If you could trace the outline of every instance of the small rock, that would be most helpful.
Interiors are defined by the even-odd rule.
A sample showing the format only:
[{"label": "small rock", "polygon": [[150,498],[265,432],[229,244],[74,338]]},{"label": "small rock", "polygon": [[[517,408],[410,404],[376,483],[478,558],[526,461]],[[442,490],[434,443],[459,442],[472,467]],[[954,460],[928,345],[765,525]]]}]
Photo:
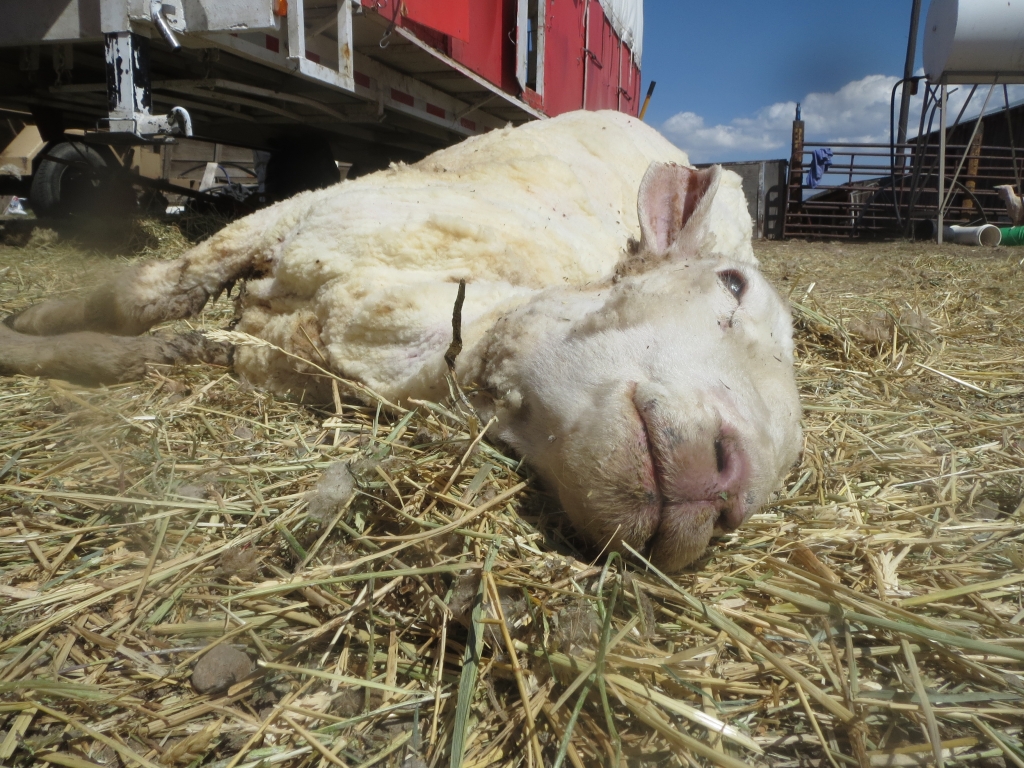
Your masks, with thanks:
[{"label": "small rock", "polygon": [[200,694],[220,692],[246,677],[252,670],[252,662],[246,654],[229,645],[222,644],[205,654],[194,667],[191,679],[193,685]]}]

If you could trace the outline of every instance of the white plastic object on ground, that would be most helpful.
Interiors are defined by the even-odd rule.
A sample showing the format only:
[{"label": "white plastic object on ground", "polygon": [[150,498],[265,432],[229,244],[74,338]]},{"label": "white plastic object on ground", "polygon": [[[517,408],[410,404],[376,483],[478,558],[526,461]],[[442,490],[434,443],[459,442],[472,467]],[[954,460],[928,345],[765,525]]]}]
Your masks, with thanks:
[{"label": "white plastic object on ground", "polygon": [[27,215],[27,212],[23,206],[23,198],[13,197],[4,212],[4,215]]},{"label": "white plastic object on ground", "polygon": [[[985,224],[980,226],[966,226],[952,225],[944,227],[944,240],[962,245],[985,246],[994,247],[1000,245],[1002,234],[997,226],[990,224]],[[932,227],[937,231],[937,226]]]}]

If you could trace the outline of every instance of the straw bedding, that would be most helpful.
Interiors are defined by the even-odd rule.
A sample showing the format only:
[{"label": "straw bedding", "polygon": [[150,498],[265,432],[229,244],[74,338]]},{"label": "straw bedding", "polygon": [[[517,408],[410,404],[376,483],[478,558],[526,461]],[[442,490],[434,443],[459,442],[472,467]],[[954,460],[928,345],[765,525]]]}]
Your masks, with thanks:
[{"label": "straw bedding", "polygon": [[[548,497],[452,403],[365,404],[345,381],[333,381],[334,401],[318,409],[282,401],[216,368],[154,369],[145,381],[101,390],[27,378],[0,379],[0,764],[83,766],[741,766],[1024,765],[1024,490],[1024,284],[1018,251],[899,243],[862,245],[788,242],[757,245],[766,272],[793,300],[807,447],[776,500],[684,574],[666,576],[638,561],[581,549]],[[73,248],[37,231],[27,245],[0,248],[0,302],[5,313],[85,284],[124,261]],[[188,245],[172,228],[151,227],[144,256],[174,256]],[[202,330],[227,327],[232,308],[221,300],[193,323]]]}]

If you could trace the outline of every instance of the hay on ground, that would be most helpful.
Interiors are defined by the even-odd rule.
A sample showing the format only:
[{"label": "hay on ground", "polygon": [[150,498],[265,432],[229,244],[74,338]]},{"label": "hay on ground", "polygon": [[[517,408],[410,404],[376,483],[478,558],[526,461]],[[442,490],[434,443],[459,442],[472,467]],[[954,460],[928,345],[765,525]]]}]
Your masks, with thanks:
[{"label": "hay on ground", "polygon": [[[358,401],[340,380],[334,404],[304,407],[253,389],[224,369],[157,369],[139,383],[96,389],[30,378],[0,379],[0,764],[7,766],[552,766],[809,766],[1024,765],[1024,491],[1024,289],[1018,251],[900,243],[868,244],[759,244],[766,271],[795,304],[799,381],[805,405],[806,451],[774,502],[685,573],[667,576],[632,560],[580,550],[555,507],[513,458],[490,446],[451,404],[407,403],[398,410]],[[108,259],[38,237],[25,246],[0,248],[0,305],[5,313],[80,286],[111,265]],[[192,324],[205,330],[227,326],[231,307],[220,301]],[[169,235],[153,248],[172,256],[187,244]]]}]

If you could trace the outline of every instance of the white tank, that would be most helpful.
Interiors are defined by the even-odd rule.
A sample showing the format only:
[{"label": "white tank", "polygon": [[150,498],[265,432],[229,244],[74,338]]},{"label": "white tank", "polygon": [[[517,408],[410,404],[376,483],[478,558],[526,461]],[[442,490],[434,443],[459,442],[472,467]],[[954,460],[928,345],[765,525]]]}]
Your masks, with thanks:
[{"label": "white tank", "polygon": [[923,52],[924,69],[929,80],[936,82],[944,78],[949,83],[1024,83],[1024,0],[932,0],[927,15],[924,37]]}]

